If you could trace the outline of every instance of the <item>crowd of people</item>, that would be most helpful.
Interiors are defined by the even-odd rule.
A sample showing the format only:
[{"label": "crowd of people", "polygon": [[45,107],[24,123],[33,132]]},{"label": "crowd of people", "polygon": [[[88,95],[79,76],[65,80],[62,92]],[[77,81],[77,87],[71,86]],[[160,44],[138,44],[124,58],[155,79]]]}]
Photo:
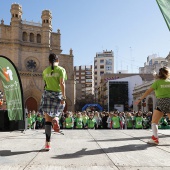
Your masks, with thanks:
[{"label": "crowd of people", "polygon": [[[80,112],[74,112],[68,111],[65,113],[63,112],[59,118],[60,129],[149,129],[151,128],[152,112],[144,112],[140,111],[136,112],[135,111],[131,112],[122,112],[114,111],[108,112],[104,111],[102,112],[94,111],[90,112],[86,111]],[[44,129],[45,123],[45,116],[39,113],[40,112],[30,111],[27,115],[27,119],[28,129]],[[160,119],[158,128],[161,129],[170,129],[170,122],[169,117],[165,115]]]}]

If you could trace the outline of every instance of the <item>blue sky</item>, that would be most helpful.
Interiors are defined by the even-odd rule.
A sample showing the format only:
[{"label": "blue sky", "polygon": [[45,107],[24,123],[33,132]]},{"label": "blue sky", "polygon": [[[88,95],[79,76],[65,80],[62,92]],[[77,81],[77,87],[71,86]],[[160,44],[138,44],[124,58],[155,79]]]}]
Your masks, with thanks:
[{"label": "blue sky", "polygon": [[115,72],[118,70],[128,70],[129,73],[138,73],[138,68],[144,66],[144,63],[149,55],[156,54],[161,57],[166,57],[170,51],[170,33],[155,0],[49,0],[14,0],[16,1],[7,0],[0,3],[0,19],[4,19],[4,24],[9,25],[11,17],[10,14],[11,3],[17,3],[22,5],[23,14],[21,19],[29,21],[41,22],[41,16],[42,10],[47,9],[51,11],[53,18],[52,20],[53,32],[57,32],[57,29],[60,29],[61,35],[61,47],[63,51],[62,54],[69,54],[70,47],[73,49],[74,59],[74,66],[83,65],[93,65],[94,58],[97,52],[101,52],[104,50],[111,50],[114,52],[115,60]]}]

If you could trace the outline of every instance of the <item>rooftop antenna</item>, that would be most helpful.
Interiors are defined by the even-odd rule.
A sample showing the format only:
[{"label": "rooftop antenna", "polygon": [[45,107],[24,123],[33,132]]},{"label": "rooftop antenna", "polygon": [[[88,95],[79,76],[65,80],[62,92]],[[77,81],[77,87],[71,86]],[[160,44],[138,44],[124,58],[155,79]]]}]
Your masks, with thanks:
[{"label": "rooftop antenna", "polygon": [[116,62],[115,67],[117,73],[118,67],[118,59],[119,55],[118,54],[119,49],[116,45],[116,57],[115,55]]},{"label": "rooftop antenna", "polygon": [[132,55],[132,47],[128,47],[130,48],[130,53],[131,65],[131,73],[133,73],[133,63],[134,61]]}]

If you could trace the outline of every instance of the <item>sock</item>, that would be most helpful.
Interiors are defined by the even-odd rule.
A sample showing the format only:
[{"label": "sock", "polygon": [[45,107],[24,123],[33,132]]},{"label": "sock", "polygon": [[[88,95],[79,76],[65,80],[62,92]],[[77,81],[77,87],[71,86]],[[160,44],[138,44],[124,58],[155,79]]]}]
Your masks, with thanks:
[{"label": "sock", "polygon": [[45,122],[45,130],[46,138],[46,142],[50,142],[51,134],[52,123],[50,122]]},{"label": "sock", "polygon": [[152,130],[153,134],[157,139],[158,137],[158,125],[156,123],[152,123]]}]

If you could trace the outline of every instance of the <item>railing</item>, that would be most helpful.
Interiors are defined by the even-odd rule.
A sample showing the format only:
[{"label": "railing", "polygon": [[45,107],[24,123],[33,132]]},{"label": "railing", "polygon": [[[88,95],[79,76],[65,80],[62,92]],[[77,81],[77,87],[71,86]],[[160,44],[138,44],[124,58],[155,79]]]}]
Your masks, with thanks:
[{"label": "railing", "polygon": [[35,23],[37,22],[23,20],[22,23],[23,24],[29,25],[40,26],[41,28],[42,24],[40,23]]}]

